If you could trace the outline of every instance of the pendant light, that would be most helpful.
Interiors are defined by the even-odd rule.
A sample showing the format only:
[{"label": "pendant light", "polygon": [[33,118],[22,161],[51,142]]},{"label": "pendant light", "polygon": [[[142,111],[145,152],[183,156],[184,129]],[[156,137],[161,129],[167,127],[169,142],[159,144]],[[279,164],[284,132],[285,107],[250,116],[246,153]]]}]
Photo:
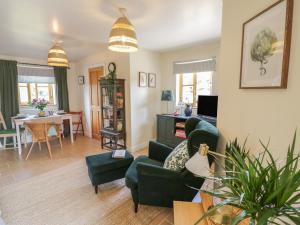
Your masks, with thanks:
[{"label": "pendant light", "polygon": [[69,68],[69,63],[65,52],[62,48],[58,42],[56,42],[52,48],[51,47],[48,53],[48,65],[50,66],[61,67],[65,67]]},{"label": "pendant light", "polygon": [[134,52],[138,50],[137,40],[135,30],[133,26],[130,22],[126,17],[125,15],[126,9],[122,8],[118,9],[122,15],[120,18],[118,18],[114,24],[110,33],[109,40],[109,44],[108,49],[112,51],[121,52]]}]

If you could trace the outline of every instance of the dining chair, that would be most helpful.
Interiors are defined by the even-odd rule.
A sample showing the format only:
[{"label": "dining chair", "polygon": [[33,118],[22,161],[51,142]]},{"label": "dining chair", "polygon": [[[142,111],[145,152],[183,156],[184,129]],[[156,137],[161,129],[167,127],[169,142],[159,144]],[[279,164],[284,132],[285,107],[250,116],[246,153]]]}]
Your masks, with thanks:
[{"label": "dining chair", "polygon": [[41,150],[41,142],[46,142],[47,144],[47,146],[50,156],[50,158],[52,158],[51,149],[48,147],[50,146],[48,142],[47,142],[45,128],[45,123],[29,122],[24,123],[24,125],[27,129],[28,129],[32,136],[32,144],[26,157],[26,161],[27,160],[35,144],[38,143],[39,147],[39,150]]},{"label": "dining chair", "polygon": [[[60,145],[60,146],[62,150],[61,131],[61,124],[59,123],[52,122],[44,123],[30,122],[26,122],[24,125],[26,126],[32,135],[32,144],[26,157],[26,161],[28,159],[35,144],[38,143],[39,147],[39,150],[41,150],[41,143],[44,142],[46,143],[50,158],[52,159],[52,155],[51,148],[49,141],[50,140],[54,138],[58,138]],[[55,134],[49,134],[50,129],[54,129],[53,128],[55,129]]]},{"label": "dining chair", "polygon": [[17,134],[15,129],[7,129],[7,127],[4,119],[3,116],[2,112],[0,110],[0,138],[3,138],[4,139],[3,143],[3,147],[6,148],[6,144],[7,138],[8,138],[12,137],[13,139],[14,148],[16,148],[16,140]]},{"label": "dining chair", "polygon": [[[79,131],[81,131],[84,137],[84,133],[83,118],[83,112],[81,111],[78,112],[72,111],[68,113],[72,115],[72,125],[73,125],[71,129],[73,128],[73,131],[75,131],[74,138],[76,141],[77,133],[78,135]],[[80,130],[78,129],[81,128]]]}]

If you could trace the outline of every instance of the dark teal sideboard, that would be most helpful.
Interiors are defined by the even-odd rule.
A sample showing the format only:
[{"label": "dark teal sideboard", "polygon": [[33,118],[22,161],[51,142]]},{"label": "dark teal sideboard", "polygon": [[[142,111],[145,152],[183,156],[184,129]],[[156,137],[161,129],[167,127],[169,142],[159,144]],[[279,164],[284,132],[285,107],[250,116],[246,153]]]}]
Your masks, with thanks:
[{"label": "dark teal sideboard", "polygon": [[[181,116],[177,116],[165,114],[161,114],[157,115],[157,141],[170,147],[175,148],[178,144],[184,140],[184,138],[182,138],[175,136],[176,130],[176,123],[180,122],[184,122],[191,117]],[[199,118],[207,121],[216,126],[216,118],[208,117],[196,116]]]}]

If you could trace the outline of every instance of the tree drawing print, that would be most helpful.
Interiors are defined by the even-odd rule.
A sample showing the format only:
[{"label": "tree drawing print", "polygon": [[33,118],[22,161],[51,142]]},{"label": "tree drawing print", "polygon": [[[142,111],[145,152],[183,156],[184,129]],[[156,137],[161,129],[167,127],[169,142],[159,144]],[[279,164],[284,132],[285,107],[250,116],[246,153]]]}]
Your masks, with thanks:
[{"label": "tree drawing print", "polygon": [[275,33],[271,29],[267,28],[265,28],[257,34],[252,44],[251,49],[251,57],[252,61],[261,63],[259,68],[261,77],[267,73],[265,66],[268,62],[268,58],[270,58],[274,53],[274,45],[278,40],[278,39]]}]

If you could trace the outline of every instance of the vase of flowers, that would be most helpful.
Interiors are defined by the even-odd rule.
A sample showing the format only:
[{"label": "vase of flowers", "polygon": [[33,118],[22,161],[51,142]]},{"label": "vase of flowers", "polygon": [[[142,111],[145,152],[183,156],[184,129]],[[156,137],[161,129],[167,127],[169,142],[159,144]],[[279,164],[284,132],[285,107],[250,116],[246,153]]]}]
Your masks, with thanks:
[{"label": "vase of flowers", "polygon": [[36,99],[33,99],[30,105],[34,107],[39,110],[38,115],[38,116],[43,117],[45,116],[45,112],[44,110],[46,107],[48,103],[48,101],[43,98],[42,99],[38,98],[34,98]]},{"label": "vase of flowers", "polygon": [[[295,152],[296,134],[295,135],[292,144],[288,147],[285,159],[281,161],[274,159],[269,146],[262,143],[263,151],[258,156],[254,156],[246,149],[245,144],[239,145],[236,140],[227,144],[224,155],[225,163],[222,174],[211,178],[218,183],[217,187],[212,191],[204,191],[207,193],[222,200],[221,202],[211,207],[197,223],[214,213],[223,206],[232,206],[239,209],[239,212],[232,217],[229,224],[236,225],[241,223],[248,219],[250,225],[287,224],[300,224],[300,210],[299,206],[300,198],[300,170],[298,166],[300,162],[300,156]],[[214,156],[215,152],[210,154]]]}]

